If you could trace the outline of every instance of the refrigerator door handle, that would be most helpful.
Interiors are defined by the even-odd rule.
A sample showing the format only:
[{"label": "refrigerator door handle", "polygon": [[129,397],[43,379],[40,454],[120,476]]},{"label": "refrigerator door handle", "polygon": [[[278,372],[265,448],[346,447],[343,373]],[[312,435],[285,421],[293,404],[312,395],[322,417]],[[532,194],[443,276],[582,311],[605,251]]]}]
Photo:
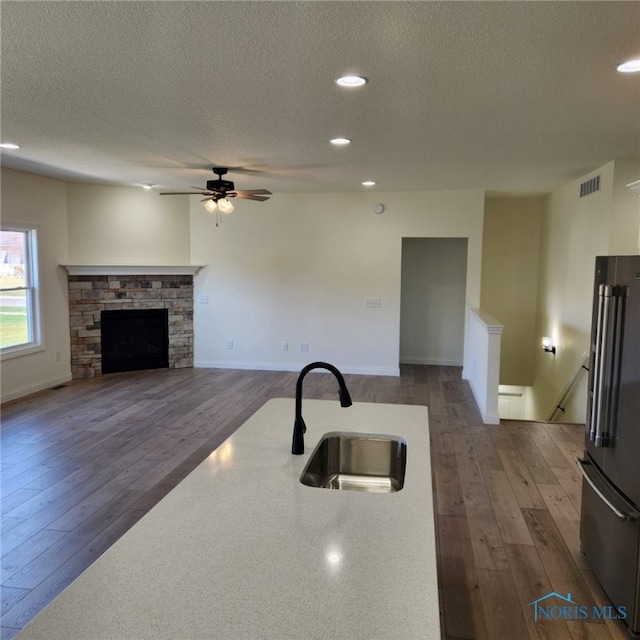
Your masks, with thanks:
[{"label": "refrigerator door handle", "polygon": [[592,466],[590,462],[576,457],[575,461],[583,477],[603,503],[614,513],[617,518],[624,521],[634,521],[638,520],[640,516],[637,512],[625,513],[616,507],[603,493],[597,486],[586,470],[585,466]]},{"label": "refrigerator door handle", "polygon": [[626,286],[617,285],[611,287],[611,302],[612,312],[611,316],[610,338],[611,346],[610,381],[607,402],[607,412],[606,421],[601,429],[601,446],[610,446],[611,437],[617,423],[619,395],[621,380],[621,369],[620,360],[622,356],[623,342],[623,332],[626,310],[626,299],[629,291]]},{"label": "refrigerator door handle", "polygon": [[599,374],[600,364],[600,345],[602,338],[602,315],[605,285],[600,285],[598,289],[598,305],[595,326],[595,343],[593,346],[593,361],[591,365],[592,372],[591,375],[592,382],[589,417],[589,439],[592,443],[595,439],[598,410],[598,404],[599,400],[598,393]]},{"label": "refrigerator door handle", "polygon": [[596,447],[600,446],[601,442],[603,404],[604,380],[605,375],[604,364],[607,342],[608,320],[611,290],[608,285],[600,285],[599,290],[599,296],[595,351],[594,376],[594,382],[590,431],[590,440],[595,443]]}]

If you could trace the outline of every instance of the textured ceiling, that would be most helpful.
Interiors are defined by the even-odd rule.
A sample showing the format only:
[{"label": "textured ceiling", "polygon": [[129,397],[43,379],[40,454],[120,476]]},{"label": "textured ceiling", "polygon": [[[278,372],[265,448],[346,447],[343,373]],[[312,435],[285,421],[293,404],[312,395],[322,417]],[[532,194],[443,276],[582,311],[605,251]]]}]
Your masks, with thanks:
[{"label": "textured ceiling", "polygon": [[[275,192],[358,191],[363,179],[375,179],[379,190],[483,188],[493,192],[540,193],[574,179],[617,157],[640,157],[640,74],[617,74],[616,64],[640,54],[640,2],[383,2],[377,1],[229,2],[113,1],[32,2],[3,0],[1,12],[1,139],[21,143],[21,150],[3,152],[2,165],[66,179],[124,185],[147,183],[181,190],[213,178],[212,165],[251,168],[229,175],[238,188],[266,187]],[[333,80],[349,70],[370,78],[369,84],[358,90],[339,89]],[[351,137],[353,145],[335,149],[327,140],[337,135]]]}]

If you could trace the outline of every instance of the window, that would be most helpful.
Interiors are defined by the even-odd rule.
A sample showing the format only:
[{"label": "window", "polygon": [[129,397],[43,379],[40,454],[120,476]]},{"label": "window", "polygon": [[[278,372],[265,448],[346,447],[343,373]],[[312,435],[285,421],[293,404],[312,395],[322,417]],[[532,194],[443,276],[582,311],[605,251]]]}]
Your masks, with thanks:
[{"label": "window", "polygon": [[0,229],[0,348],[3,356],[17,355],[41,349],[41,336],[39,316],[38,294],[36,229],[3,225]]}]

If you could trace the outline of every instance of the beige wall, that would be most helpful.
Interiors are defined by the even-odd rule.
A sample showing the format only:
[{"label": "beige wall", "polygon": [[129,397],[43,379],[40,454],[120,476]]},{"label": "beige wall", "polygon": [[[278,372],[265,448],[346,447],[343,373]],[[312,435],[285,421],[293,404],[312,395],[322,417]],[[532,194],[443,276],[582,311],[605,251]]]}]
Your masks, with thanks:
[{"label": "beige wall", "polygon": [[158,190],[68,183],[69,261],[75,264],[142,264],[153,265],[190,264],[189,229],[189,209],[186,197],[159,196]]},{"label": "beige wall", "polygon": [[[327,360],[348,371],[397,375],[399,359],[401,262],[403,237],[468,237],[467,306],[479,305],[483,208],[483,191],[436,192],[320,194],[278,194],[266,203],[239,202],[234,213],[224,218],[219,229],[194,198],[191,204],[192,262],[207,265],[196,277],[196,302],[195,319],[196,363],[201,366],[255,367],[293,369],[314,360]],[[364,308],[366,298],[380,298],[380,309]],[[372,205],[381,201],[387,208],[381,216],[372,212]],[[299,352],[300,342],[309,342],[309,352]],[[209,296],[207,305],[197,302],[202,295]],[[234,349],[226,349],[227,341],[234,340]],[[282,342],[289,342],[289,351],[282,351]]]},{"label": "beige wall", "polygon": [[543,198],[488,198],[485,203],[483,244],[481,308],[493,316],[504,325],[501,346],[500,385],[531,385],[534,377],[534,349],[536,342],[536,314],[541,225]]},{"label": "beige wall", "polygon": [[[640,175],[640,164],[626,161],[616,161],[609,163],[575,181],[553,191],[545,200],[542,222],[540,269],[536,333],[539,341],[545,334],[551,336],[557,346],[557,355],[545,354],[540,347],[535,349],[535,358],[533,387],[527,396],[525,418],[543,420],[555,404],[558,396],[578,366],[583,355],[589,348],[591,313],[595,256],[637,253],[638,223],[638,200],[624,185],[632,180],[627,177]],[[583,423],[586,413],[586,376],[583,376],[567,406],[563,419],[569,422]],[[579,198],[579,184],[596,175],[601,175],[601,191]]]},{"label": "beige wall", "polygon": [[43,349],[34,353],[3,359],[1,363],[1,397],[3,401],[29,394],[67,381],[71,378],[68,303],[66,271],[59,265],[67,260],[67,201],[66,186],[64,182],[4,168],[0,177],[1,185],[2,222],[36,226],[37,230],[39,261],[39,274],[41,293],[41,313],[43,321]]}]

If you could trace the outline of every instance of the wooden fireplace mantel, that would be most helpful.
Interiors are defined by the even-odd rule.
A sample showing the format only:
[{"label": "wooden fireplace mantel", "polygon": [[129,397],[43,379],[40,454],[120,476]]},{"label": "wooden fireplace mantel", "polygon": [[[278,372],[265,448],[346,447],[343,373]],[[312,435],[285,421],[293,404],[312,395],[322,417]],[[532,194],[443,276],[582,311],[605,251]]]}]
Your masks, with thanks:
[{"label": "wooden fireplace mantel", "polygon": [[137,275],[195,275],[205,265],[130,265],[82,264],[64,264],[63,266],[67,271],[69,275],[81,276],[84,275],[101,275],[114,276]]}]

